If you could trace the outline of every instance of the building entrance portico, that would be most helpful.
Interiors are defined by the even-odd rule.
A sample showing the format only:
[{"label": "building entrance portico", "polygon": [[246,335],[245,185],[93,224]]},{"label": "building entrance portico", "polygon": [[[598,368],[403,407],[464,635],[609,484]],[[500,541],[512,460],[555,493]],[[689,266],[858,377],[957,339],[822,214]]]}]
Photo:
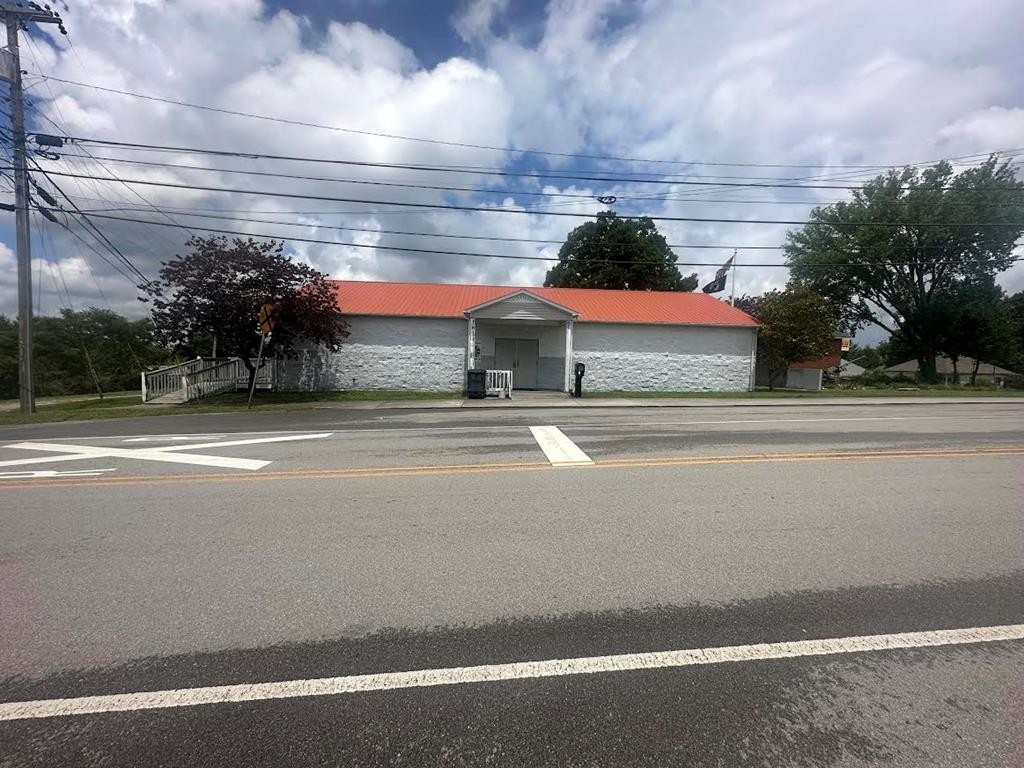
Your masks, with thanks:
[{"label": "building entrance portico", "polygon": [[570,388],[572,361],[572,331],[576,313],[525,291],[521,291],[465,311],[468,324],[467,351],[467,368],[480,368],[513,371],[513,390],[543,390],[568,392]]}]

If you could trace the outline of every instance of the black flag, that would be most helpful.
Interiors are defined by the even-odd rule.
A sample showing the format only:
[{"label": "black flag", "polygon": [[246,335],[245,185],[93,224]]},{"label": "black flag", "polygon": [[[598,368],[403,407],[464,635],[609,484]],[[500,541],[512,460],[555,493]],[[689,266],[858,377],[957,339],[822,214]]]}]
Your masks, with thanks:
[{"label": "black flag", "polygon": [[712,281],[705,285],[701,290],[705,293],[717,293],[725,290],[726,284],[726,275],[722,275],[720,274]]},{"label": "black flag", "polygon": [[735,253],[716,273],[716,278],[701,289],[705,293],[717,293],[725,290],[726,286],[726,281],[729,271],[732,267],[735,256]]}]

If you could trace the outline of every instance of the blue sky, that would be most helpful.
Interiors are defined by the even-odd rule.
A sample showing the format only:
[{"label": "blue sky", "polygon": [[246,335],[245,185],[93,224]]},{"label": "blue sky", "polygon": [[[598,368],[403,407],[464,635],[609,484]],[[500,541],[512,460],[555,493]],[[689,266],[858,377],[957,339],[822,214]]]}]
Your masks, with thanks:
[{"label": "blue sky", "polygon": [[[424,66],[431,67],[452,56],[473,56],[473,47],[461,38],[452,21],[464,7],[465,3],[448,0],[340,0],[336,2],[324,2],[320,0],[296,0],[284,2],[275,1],[266,4],[267,13],[285,10],[310,18],[317,29],[322,30],[330,21],[347,22],[360,22],[385,31],[408,46]],[[546,3],[538,0],[522,0],[509,4],[505,12],[495,20],[495,31],[504,35],[513,35],[527,42],[535,41],[541,33],[545,15]]]},{"label": "blue sky", "polygon": [[[746,222],[750,219],[804,219],[812,206],[843,198],[843,190],[751,189],[699,184],[816,176],[860,181],[872,174],[849,165],[889,166],[1017,148],[1024,142],[1024,19],[1018,0],[961,1],[791,0],[763,3],[746,0],[583,0],[522,1],[302,0],[81,0],[65,13],[70,42],[36,29],[23,46],[33,125],[79,137],[283,155],[540,172],[654,175],[664,182],[654,185],[367,168],[86,147],[103,165],[76,148],[40,165],[50,170],[181,184],[185,189],[59,178],[81,208],[128,208],[127,216],[288,236],[294,255],[337,277],[539,284],[547,262],[397,251],[396,246],[551,258],[576,220],[553,212],[592,214],[604,207],[595,196],[616,195],[615,210],[666,217],[721,218],[722,222],[661,222],[669,243],[717,248],[675,251],[703,281],[739,246],[738,292],[755,294],[786,282],[777,250],[787,228]],[[58,226],[37,226],[34,273],[42,277],[37,303],[44,314],[67,304],[107,306],[135,314],[144,311],[129,280]],[[97,219],[105,234],[147,275],[180,250],[187,233],[173,228]],[[39,74],[219,108],[330,126],[338,130],[297,126],[175,106],[42,79]],[[15,307],[11,216],[0,217],[0,313]],[[204,191],[198,185],[383,201],[379,203],[343,203]],[[515,213],[395,208],[395,201],[478,206]],[[527,154],[529,148],[558,153],[656,159],[660,164]],[[488,191],[449,191],[366,185],[355,181],[478,187]],[[231,169],[342,178],[347,182],[246,176]],[[1024,289],[1024,268],[1016,267],[1000,279],[1010,290]],[[192,168],[135,166],[125,160],[169,162]],[[371,134],[387,134],[442,142],[400,140]]]}]

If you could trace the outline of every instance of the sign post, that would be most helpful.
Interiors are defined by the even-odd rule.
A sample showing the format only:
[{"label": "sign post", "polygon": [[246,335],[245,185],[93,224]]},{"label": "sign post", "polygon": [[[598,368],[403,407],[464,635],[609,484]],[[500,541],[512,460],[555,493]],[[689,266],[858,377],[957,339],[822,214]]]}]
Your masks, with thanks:
[{"label": "sign post", "polygon": [[256,384],[256,380],[262,364],[262,359],[265,342],[269,338],[276,323],[275,308],[273,304],[267,303],[262,306],[257,316],[258,326],[258,330],[261,335],[261,339],[257,359],[255,371],[250,386],[247,405],[247,409],[251,411],[251,406]]}]

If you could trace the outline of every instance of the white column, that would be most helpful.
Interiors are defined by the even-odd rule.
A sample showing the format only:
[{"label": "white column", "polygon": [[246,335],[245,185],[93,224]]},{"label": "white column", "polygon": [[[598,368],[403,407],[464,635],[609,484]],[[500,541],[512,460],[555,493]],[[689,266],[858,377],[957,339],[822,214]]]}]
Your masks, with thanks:
[{"label": "white column", "polygon": [[749,366],[749,380],[748,391],[754,392],[756,388],[756,369],[757,351],[758,329],[754,328],[751,335],[751,346]]},{"label": "white column", "polygon": [[573,381],[573,327],[574,321],[570,319],[565,322],[565,353],[564,376],[564,391],[569,393],[572,389]]},{"label": "white column", "polygon": [[476,357],[475,353],[476,343],[476,323],[475,318],[469,316],[468,321],[467,350],[466,355],[466,369],[467,371],[476,367]]}]

